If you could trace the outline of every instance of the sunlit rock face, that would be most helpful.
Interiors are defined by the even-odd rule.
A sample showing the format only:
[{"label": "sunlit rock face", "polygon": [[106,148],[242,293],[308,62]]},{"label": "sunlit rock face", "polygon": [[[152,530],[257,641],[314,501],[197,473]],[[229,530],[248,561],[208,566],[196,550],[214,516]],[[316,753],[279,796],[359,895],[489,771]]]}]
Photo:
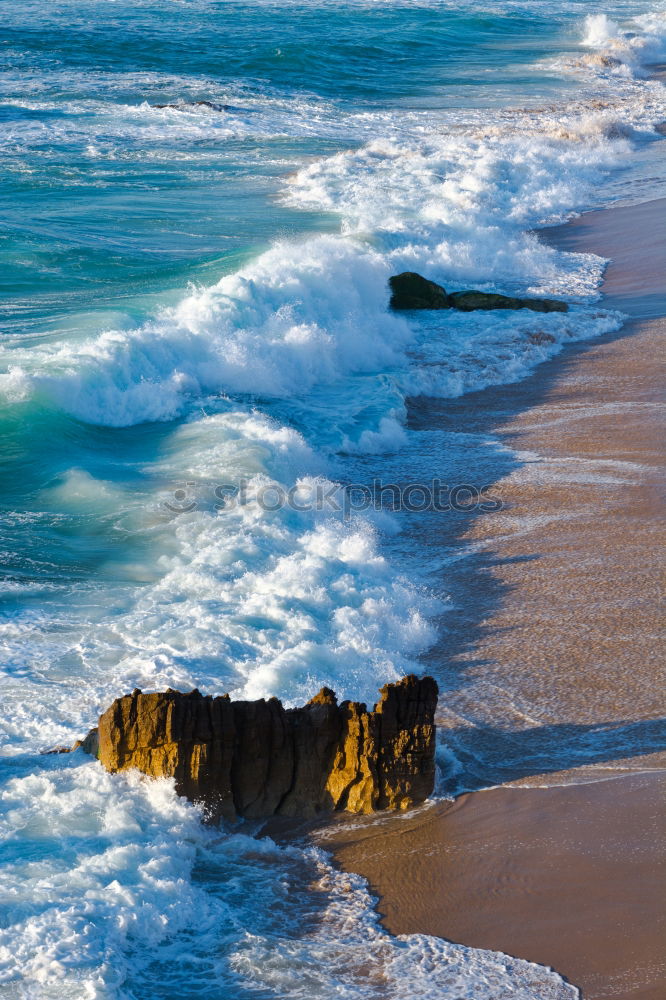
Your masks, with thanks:
[{"label": "sunlit rock face", "polygon": [[163,693],[144,694],[138,690],[115,701],[99,720],[97,753],[101,763],[111,772],[135,768],[152,777],[174,777],[179,793],[194,801],[204,803],[211,818],[258,818],[274,815],[307,816],[336,809],[365,814],[379,809],[404,809],[423,801],[433,790],[435,771],[435,714],[438,690],[433,678],[409,676],[381,688],[381,697],[371,712],[361,703],[346,701],[338,705],[335,694],[325,687],[303,708],[285,709],[277,699],[233,703],[228,696],[204,697],[196,690],[186,694],[170,689]]}]

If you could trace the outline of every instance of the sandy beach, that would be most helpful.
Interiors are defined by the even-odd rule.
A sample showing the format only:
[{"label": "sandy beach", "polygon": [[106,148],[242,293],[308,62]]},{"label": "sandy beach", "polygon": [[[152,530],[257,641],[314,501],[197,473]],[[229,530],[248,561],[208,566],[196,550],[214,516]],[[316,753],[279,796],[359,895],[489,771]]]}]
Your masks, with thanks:
[{"label": "sandy beach", "polygon": [[[541,236],[560,248],[609,257],[601,305],[626,312],[632,319],[617,333],[571,347],[520,384],[476,393],[457,401],[419,401],[411,408],[412,427],[436,422],[453,429],[483,424],[519,455],[513,470],[494,484],[505,509],[473,521],[465,539],[481,556],[458,562],[447,580],[457,608],[429,662],[437,676],[465,677],[474,698],[483,684],[520,692],[515,705],[516,725],[461,725],[460,711],[449,712],[445,689],[441,695],[441,726],[455,735],[457,753],[478,764],[475,787],[498,786],[427,806],[407,817],[348,823],[324,836],[341,866],[367,876],[388,930],[397,933],[426,932],[474,946],[496,949],[551,966],[580,988],[585,999],[658,1000],[666,990],[665,861],[666,758],[663,753],[664,680],[659,599],[664,567],[663,359],[666,355],[665,202],[593,212]],[[557,771],[547,764],[554,740],[560,749]],[[530,719],[525,705],[539,705],[540,719]]]}]

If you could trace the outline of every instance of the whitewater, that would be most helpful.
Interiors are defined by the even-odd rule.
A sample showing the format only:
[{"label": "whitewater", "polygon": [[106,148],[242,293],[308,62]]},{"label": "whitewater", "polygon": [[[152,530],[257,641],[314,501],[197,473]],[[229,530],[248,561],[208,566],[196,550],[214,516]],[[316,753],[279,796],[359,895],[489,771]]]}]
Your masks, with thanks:
[{"label": "whitewater", "polygon": [[[333,510],[307,502],[320,490],[464,468],[466,457],[438,438],[424,454],[406,420],[409,398],[448,398],[522,379],[568,344],[621,328],[623,317],[598,305],[604,260],[555,250],[539,239],[539,229],[595,206],[662,195],[656,164],[666,99],[650,68],[666,59],[666,7],[614,1],[595,11],[588,2],[325,1],[272,3],[67,0],[45,12],[40,2],[5,3],[0,92],[4,269],[0,343],[1,592],[0,997],[15,998],[426,998],[553,1000],[577,995],[554,972],[517,959],[419,935],[393,938],[382,929],[363,879],[336,871],[319,848],[276,844],[251,825],[212,830],[168,782],[108,774],[82,754],[44,756],[41,751],[79,739],[115,697],[133,689],[174,688],[302,704],[326,683],[341,696],[373,703],[380,685],[422,667],[448,606],[446,589],[399,512]],[[388,277],[415,270],[447,287],[564,298],[569,312],[399,314],[388,311]],[[299,504],[266,505],[268,490],[298,497]]]}]

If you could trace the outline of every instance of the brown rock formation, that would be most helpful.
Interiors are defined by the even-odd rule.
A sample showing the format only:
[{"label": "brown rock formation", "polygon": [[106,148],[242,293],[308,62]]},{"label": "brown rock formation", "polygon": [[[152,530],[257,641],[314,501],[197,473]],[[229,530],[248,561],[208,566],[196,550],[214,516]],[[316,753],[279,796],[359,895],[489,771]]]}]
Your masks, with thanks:
[{"label": "brown rock formation", "polygon": [[409,676],[382,688],[380,701],[370,713],[363,704],[345,701],[339,707],[334,693],[325,687],[304,708],[284,709],[280,701],[231,702],[228,696],[205,697],[195,690],[187,695],[170,689],[163,693],[143,694],[139,690],[118,699],[99,719],[98,758],[111,772],[135,768],[152,777],[175,777],[178,792],[192,800],[204,802],[212,818],[259,817],[274,815],[309,816],[321,811],[342,810],[365,813],[378,809],[404,809],[425,799],[433,791],[437,686],[433,678]]}]

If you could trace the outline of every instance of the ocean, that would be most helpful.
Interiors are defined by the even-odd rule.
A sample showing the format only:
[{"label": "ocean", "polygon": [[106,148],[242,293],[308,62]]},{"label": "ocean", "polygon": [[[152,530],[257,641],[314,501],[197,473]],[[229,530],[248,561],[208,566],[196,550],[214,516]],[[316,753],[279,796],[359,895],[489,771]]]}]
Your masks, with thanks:
[{"label": "ocean", "polygon": [[[602,10],[584,0],[281,0],[56,0],[1,0],[0,113],[2,284],[0,340],[1,764],[0,997],[117,1000],[317,998],[443,998],[561,1000],[577,993],[550,969],[422,935],[393,938],[382,928],[363,879],[337,871],[321,849],[259,837],[256,825],[214,829],[166,783],[107,773],[83,754],[42,755],[83,736],[114,698],[131,690],[181,689],[302,704],[325,683],[341,696],[373,703],[380,685],[425,666],[451,607],[444,563],[424,547],[419,495],[394,513],[367,501],[376,486],[445,483],[458,489],[451,518],[492,501],[493,471],[474,456],[506,454],[501,442],[415,431],[406,419],[410,398],[446,399],[523,379],[570,343],[618,330],[624,318],[598,301],[604,261],[592,255],[557,251],[538,238],[538,230],[591,208],[665,195],[659,167],[666,97],[649,68],[666,60],[666,4],[608,0]],[[404,270],[421,272],[447,287],[566,299],[570,312],[391,313],[387,278]],[[471,785],[467,760],[441,741],[442,795]],[[483,692],[479,710],[511,729],[520,691]],[[448,692],[448,710],[473,724],[475,691]]]}]

